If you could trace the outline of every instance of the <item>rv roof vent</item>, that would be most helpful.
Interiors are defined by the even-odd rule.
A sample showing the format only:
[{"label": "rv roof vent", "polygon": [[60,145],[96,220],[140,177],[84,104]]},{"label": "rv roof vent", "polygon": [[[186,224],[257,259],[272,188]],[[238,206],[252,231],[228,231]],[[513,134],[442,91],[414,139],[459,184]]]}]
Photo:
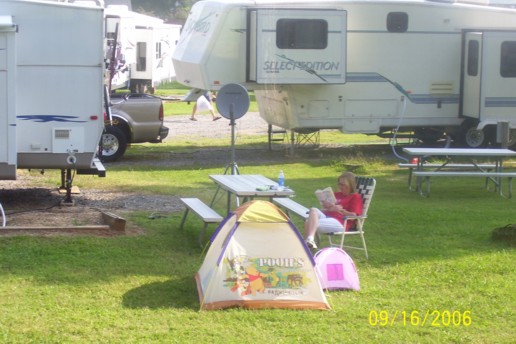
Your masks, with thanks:
[{"label": "rv roof vent", "polygon": [[453,83],[451,82],[440,82],[436,83],[432,83],[430,87],[430,93],[433,94],[453,94]]}]

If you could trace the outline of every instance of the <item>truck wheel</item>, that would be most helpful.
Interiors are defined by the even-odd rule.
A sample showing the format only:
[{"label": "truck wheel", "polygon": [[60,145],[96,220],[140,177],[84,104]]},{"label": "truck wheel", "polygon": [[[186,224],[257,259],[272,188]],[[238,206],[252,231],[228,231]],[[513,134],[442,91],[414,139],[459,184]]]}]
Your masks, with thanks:
[{"label": "truck wheel", "polygon": [[102,135],[101,142],[102,151],[101,158],[101,162],[111,162],[116,160],[123,156],[127,147],[127,140],[125,135],[120,129],[113,126],[106,126],[105,131]]},{"label": "truck wheel", "polygon": [[482,130],[477,130],[477,124],[472,121],[465,121],[461,126],[461,133],[460,135],[462,143],[465,147],[472,148],[482,148],[487,146],[491,140],[487,127]]}]

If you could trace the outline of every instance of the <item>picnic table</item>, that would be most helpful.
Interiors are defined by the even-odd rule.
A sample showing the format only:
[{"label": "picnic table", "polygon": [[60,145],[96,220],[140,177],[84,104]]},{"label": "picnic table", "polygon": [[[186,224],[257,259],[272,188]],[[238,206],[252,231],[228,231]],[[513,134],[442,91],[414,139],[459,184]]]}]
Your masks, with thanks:
[{"label": "picnic table", "polygon": [[[500,149],[496,148],[492,149],[446,148],[417,148],[407,147],[402,150],[413,157],[417,158],[415,171],[408,175],[410,179],[412,176],[416,177],[416,191],[423,196],[428,196],[430,192],[430,177],[482,177],[486,178],[486,188],[488,188],[490,181],[494,183],[496,191],[503,195],[501,182],[504,177],[508,178],[508,197],[512,197],[512,178],[516,176],[516,172],[503,172],[503,160],[512,157],[516,157],[516,152],[508,149]],[[440,164],[425,164],[426,160],[431,157],[444,157],[445,161]],[[482,164],[477,161],[480,159],[485,159],[494,160],[494,164]],[[458,159],[462,160],[467,159],[469,164],[457,164],[453,163]],[[426,193],[423,189],[423,183],[426,183]],[[452,171],[447,167],[454,167]],[[399,167],[408,167],[410,166],[408,165]],[[409,189],[411,187],[409,178]]]},{"label": "picnic table", "polygon": [[291,197],[295,195],[295,192],[289,188],[280,188],[276,182],[262,175],[257,175],[226,174],[222,175],[212,175],[208,176],[217,184],[217,191],[212,200],[210,206],[213,206],[218,192],[221,189],[227,192],[227,213],[229,213],[231,209],[231,195],[234,195],[236,199],[237,205],[239,205],[239,198],[243,198],[244,202],[257,197],[264,197],[270,200],[274,197]]}]

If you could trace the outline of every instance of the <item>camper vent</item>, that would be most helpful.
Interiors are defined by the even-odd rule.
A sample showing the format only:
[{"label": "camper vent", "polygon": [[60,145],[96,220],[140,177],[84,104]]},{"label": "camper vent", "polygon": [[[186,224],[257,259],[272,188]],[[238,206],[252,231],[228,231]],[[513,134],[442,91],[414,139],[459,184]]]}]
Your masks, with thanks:
[{"label": "camper vent", "polygon": [[70,137],[70,129],[56,129],[54,134],[55,139],[69,139]]},{"label": "camper vent", "polygon": [[453,83],[451,82],[448,82],[444,83],[432,83],[430,89],[430,93],[433,94],[453,94]]}]

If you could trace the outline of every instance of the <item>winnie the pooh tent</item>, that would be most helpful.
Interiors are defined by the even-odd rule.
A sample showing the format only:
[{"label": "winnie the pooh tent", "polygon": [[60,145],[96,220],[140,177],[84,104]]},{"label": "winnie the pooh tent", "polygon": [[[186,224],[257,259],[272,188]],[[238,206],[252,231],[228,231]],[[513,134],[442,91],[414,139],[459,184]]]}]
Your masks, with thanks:
[{"label": "winnie the pooh tent", "polygon": [[202,311],[232,307],[261,308],[326,309],[330,309],[315,270],[315,262],[298,231],[286,215],[272,203],[265,201],[252,201],[244,204],[228,215],[217,229],[211,239],[211,244],[202,265],[195,276]]}]

